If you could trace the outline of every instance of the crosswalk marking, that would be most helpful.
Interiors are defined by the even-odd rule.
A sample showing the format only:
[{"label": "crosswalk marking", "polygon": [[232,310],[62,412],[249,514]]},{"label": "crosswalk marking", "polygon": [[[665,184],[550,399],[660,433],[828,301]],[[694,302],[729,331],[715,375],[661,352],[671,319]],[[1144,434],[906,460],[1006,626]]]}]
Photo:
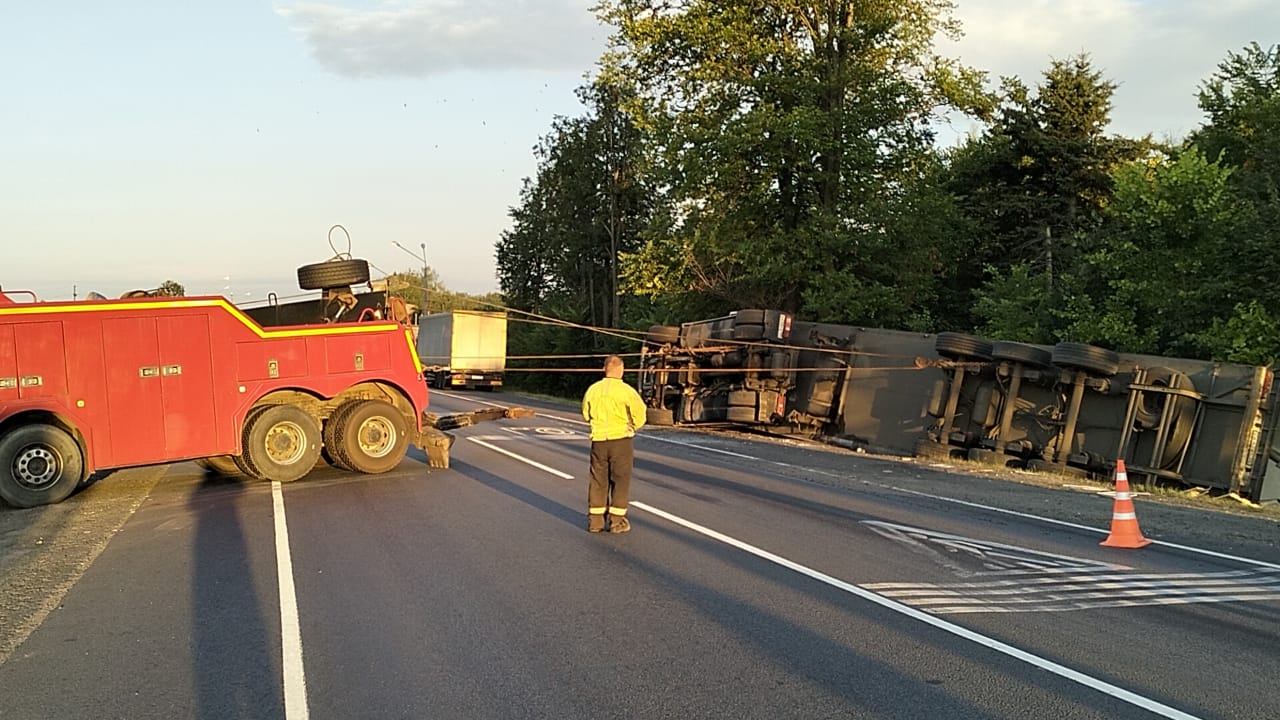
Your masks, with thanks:
[{"label": "crosswalk marking", "polygon": [[950,583],[891,582],[864,584],[867,589],[934,614],[1040,612],[1057,612],[1100,608],[1280,600],[1280,569],[1264,568],[1208,573],[1141,573],[1125,566],[1065,556],[879,521],[864,523],[877,533],[930,556],[968,580]]}]

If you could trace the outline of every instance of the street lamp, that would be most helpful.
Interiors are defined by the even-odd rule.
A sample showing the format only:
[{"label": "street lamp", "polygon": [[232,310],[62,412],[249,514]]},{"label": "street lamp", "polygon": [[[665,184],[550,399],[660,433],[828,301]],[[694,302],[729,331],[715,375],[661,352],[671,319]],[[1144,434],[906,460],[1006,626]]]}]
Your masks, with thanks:
[{"label": "street lamp", "polygon": [[419,316],[426,314],[427,310],[428,280],[428,264],[425,249],[425,242],[420,243],[421,252],[421,256],[412,252],[397,241],[393,240],[393,245],[416,259],[420,259],[423,265],[422,270],[422,306],[419,311]]}]

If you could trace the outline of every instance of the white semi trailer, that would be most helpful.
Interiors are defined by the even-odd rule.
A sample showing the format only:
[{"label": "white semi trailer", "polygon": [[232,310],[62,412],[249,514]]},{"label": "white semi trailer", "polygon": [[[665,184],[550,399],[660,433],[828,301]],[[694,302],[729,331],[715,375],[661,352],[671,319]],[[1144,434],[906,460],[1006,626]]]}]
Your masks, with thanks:
[{"label": "white semi trailer", "polygon": [[502,386],[505,368],[507,343],[507,316],[504,312],[456,310],[449,312],[425,315],[419,318],[417,352],[424,367],[426,380],[430,386],[441,389],[453,388],[488,389]]}]

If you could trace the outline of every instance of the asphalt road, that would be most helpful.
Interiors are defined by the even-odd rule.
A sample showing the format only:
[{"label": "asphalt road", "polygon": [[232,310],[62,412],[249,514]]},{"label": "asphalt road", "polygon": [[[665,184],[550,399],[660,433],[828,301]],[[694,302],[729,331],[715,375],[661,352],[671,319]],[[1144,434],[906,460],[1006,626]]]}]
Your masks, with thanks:
[{"label": "asphalt road", "polygon": [[[1280,556],[1275,519],[1232,516],[1138,500],[1141,530],[1157,544],[1136,551],[1098,547],[1110,521],[1112,499],[798,444],[671,429],[646,429],[638,439],[630,535],[585,533],[587,438],[574,411],[547,406],[539,418],[488,423],[458,431],[450,470],[429,469],[418,451],[384,477],[355,476],[324,468],[289,486],[207,477],[192,463],[109,473],[58,507],[0,511],[0,718],[905,718],[1280,718],[1273,680],[1280,675]],[[502,395],[436,393],[436,412],[511,400]]]}]

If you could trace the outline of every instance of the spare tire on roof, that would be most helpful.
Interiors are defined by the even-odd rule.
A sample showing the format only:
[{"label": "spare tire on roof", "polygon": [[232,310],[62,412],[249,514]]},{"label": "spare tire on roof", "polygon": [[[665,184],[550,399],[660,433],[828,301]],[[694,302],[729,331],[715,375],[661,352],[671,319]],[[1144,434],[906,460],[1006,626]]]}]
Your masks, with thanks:
[{"label": "spare tire on roof", "polygon": [[368,261],[361,259],[339,259],[301,266],[296,270],[300,289],[309,290],[341,288],[368,282],[370,278]]}]

